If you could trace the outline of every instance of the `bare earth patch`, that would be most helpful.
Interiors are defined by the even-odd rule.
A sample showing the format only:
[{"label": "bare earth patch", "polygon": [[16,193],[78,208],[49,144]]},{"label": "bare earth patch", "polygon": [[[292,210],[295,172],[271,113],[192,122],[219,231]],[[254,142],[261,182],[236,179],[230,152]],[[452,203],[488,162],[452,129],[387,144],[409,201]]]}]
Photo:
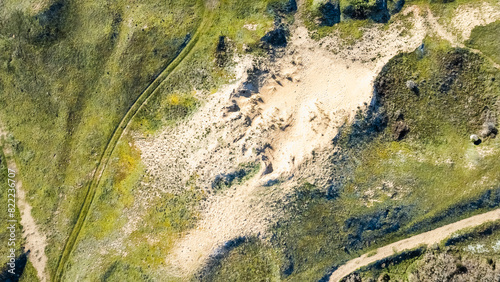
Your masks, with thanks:
[{"label": "bare earth patch", "polygon": [[[399,15],[395,17],[395,21],[386,31],[376,24],[364,30],[363,36],[352,45],[336,34],[319,41],[313,41],[299,21],[291,28],[292,36],[283,54],[268,62],[253,61],[249,58],[240,58],[235,71],[237,79],[220,91],[204,98],[204,104],[189,120],[175,127],[168,127],[154,136],[137,136],[135,142],[140,150],[154,189],[159,193],[180,191],[193,184],[204,189],[211,195],[201,209],[201,218],[196,227],[180,238],[166,260],[179,276],[188,276],[199,270],[213,252],[227,241],[239,236],[258,236],[265,239],[267,227],[279,217],[279,212],[269,207],[273,200],[284,197],[299,175],[303,174],[304,164],[313,159],[315,151],[333,150],[331,141],[338,133],[339,127],[352,120],[356,111],[371,103],[374,79],[381,69],[391,58],[399,53],[412,51],[419,46],[426,35],[434,33],[453,42],[454,38],[448,31],[440,27],[429,11],[423,12],[416,6],[409,6]],[[235,170],[240,163],[261,162],[263,168],[255,177],[240,185],[236,185],[223,192],[213,193],[213,184],[216,177]],[[280,179],[282,184],[269,187],[262,186],[266,181]],[[307,173],[311,175],[320,175],[322,169],[318,167]],[[411,30],[406,30],[408,21],[412,23]],[[483,21],[477,20],[466,28]]]}]

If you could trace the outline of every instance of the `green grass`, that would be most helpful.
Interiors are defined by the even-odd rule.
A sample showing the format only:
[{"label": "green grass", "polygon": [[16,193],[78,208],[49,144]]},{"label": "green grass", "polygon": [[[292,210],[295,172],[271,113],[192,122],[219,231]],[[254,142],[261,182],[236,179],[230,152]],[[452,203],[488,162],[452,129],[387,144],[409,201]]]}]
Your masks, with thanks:
[{"label": "green grass", "polygon": [[[170,95],[193,96],[193,90],[209,92],[214,92],[222,85],[231,81],[235,78],[230,70],[232,62],[228,61],[224,68],[216,65],[216,47],[220,36],[225,36],[228,41],[228,57],[249,53],[259,56],[265,55],[260,47],[260,40],[274,25],[274,19],[277,15],[275,8],[277,3],[283,3],[288,2],[283,0],[277,1],[253,1],[246,3],[226,0],[220,2],[218,8],[212,11],[210,28],[205,29],[190,59],[184,62],[159,88],[160,95],[153,96],[147,106],[137,116],[134,128],[153,132],[164,125],[171,124]],[[256,30],[250,30],[243,27],[247,24],[256,24]]]},{"label": "green grass", "polygon": [[500,40],[496,35],[500,35],[500,20],[492,23],[485,26],[478,26],[473,29],[470,38],[466,43],[468,47],[474,48],[479,50],[498,64],[500,64]]},{"label": "green grass", "polygon": [[280,260],[281,254],[274,249],[263,244],[258,239],[252,238],[230,251],[228,255],[219,260],[200,280],[203,281],[281,281],[280,276],[280,269],[281,265]]},{"label": "green grass", "polygon": [[[101,180],[101,176],[105,169],[114,150],[116,145],[131,121],[151,96],[164,81],[191,51],[198,41],[201,30],[199,27],[189,42],[178,54],[175,58],[147,87],[139,96],[135,102],[131,106],[121,121],[108,142],[89,186],[85,200],[80,211],[78,219],[69,237],[59,261],[55,276],[56,281],[62,277],[65,265],[73,249],[75,243],[78,238],[80,231],[84,224],[89,210],[92,204],[93,199]],[[211,21],[205,17],[200,25],[203,26],[205,22]]]},{"label": "green grass", "polygon": [[40,23],[38,19],[51,3],[42,7],[41,12],[33,12],[28,5],[26,9],[9,2],[2,6],[2,12],[7,17],[2,17],[0,43],[2,62],[0,73],[1,103],[10,107],[3,107],[0,116],[13,136],[10,140],[16,154],[16,160],[23,176],[29,202],[33,207],[34,217],[48,235],[49,274],[53,274],[64,243],[76,219],[85,195],[87,186],[100,155],[118,122],[134,101],[156,74],[173,59],[188,33],[193,33],[201,18],[198,12],[201,8],[196,1],[168,2],[158,5],[152,1],[129,5],[123,1],[97,2],[65,1],[64,5],[48,23]]},{"label": "green grass", "polygon": [[33,266],[30,260],[28,258],[28,262],[25,267],[22,275],[19,280],[21,282],[26,282],[39,281],[36,270]]},{"label": "green grass", "polygon": [[386,274],[393,280],[398,281],[407,281],[411,275],[415,270],[429,262],[424,260],[424,256],[425,252],[444,253],[453,254],[459,257],[463,257],[480,262],[494,262],[500,252],[500,221],[492,221],[477,227],[459,231],[448,239],[444,240],[439,246],[429,248],[421,255],[400,261],[391,262],[386,264],[385,268],[371,267],[365,267],[358,271],[361,277],[365,279],[372,278],[376,278]]},{"label": "green grass", "polygon": [[[180,194],[167,193],[156,199],[151,206],[134,209],[134,200],[145,187],[144,168],[129,136],[123,138],[113,153],[104,151],[116,127],[146,88],[176,56],[189,33],[193,37],[196,27],[201,23],[203,6],[197,1],[180,1],[130,3],[118,1],[67,1],[48,23],[38,20],[54,1],[35,11],[29,2],[5,1],[0,8],[0,104],[8,106],[0,108],[0,118],[12,134],[7,142],[14,150],[34,217],[48,237],[49,275],[54,274],[63,246],[76,222],[95,169],[103,153],[111,157],[108,169],[104,171],[101,186],[97,187],[96,202],[90,208],[89,221],[78,240],[75,254],[67,268],[67,279],[86,276],[90,279],[102,279],[107,273],[109,279],[121,280],[117,273],[130,271],[132,278],[138,272],[157,278],[165,256],[175,239],[195,224],[197,207],[205,195],[196,187],[190,187]],[[357,165],[375,170],[374,175],[367,175],[363,169],[356,169],[340,198],[334,201],[316,196],[315,188],[297,188],[305,206],[279,228],[273,248],[282,249],[297,262],[291,279],[318,277],[330,266],[351,256],[340,249],[347,241],[342,232],[332,236],[328,235],[333,230],[342,230],[345,218],[368,214],[395,205],[386,195],[376,195],[383,202],[367,209],[359,195],[370,188],[370,181],[379,186],[388,180],[412,192],[401,205],[429,204],[430,209],[415,212],[412,223],[445,210],[456,201],[473,197],[488,187],[497,176],[492,168],[498,167],[496,154],[484,157],[464,138],[479,124],[426,122],[415,122],[426,116],[410,114],[412,131],[426,135],[435,128],[441,128],[434,139],[415,136],[402,143],[392,143],[381,139],[362,148]],[[193,90],[211,92],[232,79],[228,66],[222,67],[215,65],[215,49],[219,36],[224,35],[230,40],[230,54],[244,54],[244,47],[255,54],[262,54],[259,45],[260,38],[274,25],[276,1],[255,1],[245,2],[224,0],[211,11],[212,20],[185,61],[158,86],[158,90],[135,116],[132,129],[151,134],[164,126],[172,126],[195,110],[198,104]],[[100,255],[101,248],[122,235],[121,231],[130,219],[123,215],[133,215],[137,212],[154,220],[139,223],[125,239],[127,254]],[[467,82],[462,93],[469,90],[477,101],[488,98],[479,93],[496,91],[496,83],[487,81],[492,70],[481,67],[481,75],[473,74],[461,77]],[[417,67],[397,71],[431,81],[438,74],[426,71],[441,63],[436,56],[419,60],[407,55],[403,63]],[[356,39],[362,35],[360,28],[368,22],[354,21],[333,27]],[[449,107],[455,100],[442,100],[437,96],[432,99],[445,103],[453,118],[462,119],[460,108]],[[497,140],[486,140],[482,148],[498,150]],[[451,187],[443,193],[450,196],[448,201],[436,201],[431,196],[443,195],[442,187]],[[465,112],[477,113],[478,106],[491,103],[486,100],[472,105]],[[426,101],[417,101],[424,114],[443,107],[437,107],[426,110]],[[454,176],[447,179],[429,176],[429,170],[440,174]],[[417,157],[426,157],[424,165],[412,156],[415,151],[424,152]],[[255,31],[241,28],[249,23],[258,25]],[[471,162],[479,168],[473,173],[465,167]],[[393,164],[398,166],[388,171],[376,170]],[[462,184],[480,188],[461,191]],[[335,242],[336,249],[325,247],[325,242]],[[395,157],[401,150],[408,162]],[[295,226],[306,219],[308,223],[302,229]],[[439,161],[452,159],[456,167]],[[352,214],[344,216],[346,207],[352,208]],[[418,197],[428,197],[424,203],[417,203]],[[153,269],[141,268],[147,262]],[[446,50],[434,49],[440,55]],[[408,176],[409,168],[417,169]],[[83,250],[95,255],[89,257]],[[423,190],[408,189],[416,186]]]},{"label": "green grass", "polygon": [[498,5],[498,2],[494,0],[483,0],[479,1],[475,0],[456,0],[452,1],[442,0],[410,0],[408,4],[428,4],[431,10],[435,16],[440,17],[440,21],[447,23],[452,18],[456,15],[457,8],[464,5],[469,5],[473,7],[481,5],[482,3],[486,3],[492,5]]},{"label": "green grass", "polygon": [[[330,27],[319,24],[319,22],[322,17],[320,9],[321,6],[328,1],[316,0],[309,0],[305,2],[304,9],[304,23],[311,33],[311,38],[318,40],[334,32],[338,32],[339,37],[345,40],[347,45],[353,45],[356,41],[362,37],[364,33],[364,29],[369,28],[376,24],[369,16],[369,15],[375,7],[376,1],[374,0],[367,1],[361,0],[339,0],[341,15],[341,22]],[[345,14],[347,7],[353,7],[360,15],[364,13],[365,17],[351,18]],[[391,12],[396,5],[396,1],[388,0],[388,8]],[[380,26],[387,26],[387,24],[380,24]]]},{"label": "green grass", "polygon": [[478,227],[472,229],[461,231],[446,242],[446,245],[451,245],[460,250],[461,252],[471,254],[478,255],[482,257],[500,256],[500,221],[495,221],[486,223]]},{"label": "green grass", "polygon": [[421,256],[414,257],[398,262],[390,262],[385,265],[385,268],[380,269],[372,267],[365,267],[358,271],[357,271],[363,279],[370,279],[368,278],[376,279],[380,277],[385,275],[389,276],[391,280],[398,281],[408,281],[408,274],[414,271],[417,267],[422,258],[422,254]]},{"label": "green grass", "polygon": [[[0,242],[2,242],[0,249],[2,256],[0,260],[2,266],[1,270],[3,271],[8,261],[7,255],[10,253],[10,249],[14,247],[16,257],[18,257],[25,251],[25,239],[23,236],[23,227],[20,222],[21,218],[19,210],[16,203],[14,218],[10,218],[8,211],[7,213],[9,187],[8,182],[8,168],[5,155],[3,153],[3,148],[0,144],[0,198],[5,208],[3,212],[0,215]],[[38,281],[37,273],[29,259],[21,276],[19,281]],[[9,224],[8,220],[16,220],[16,240],[14,246],[8,246],[10,232],[7,228]],[[18,180],[19,176],[14,179]]]},{"label": "green grass", "polygon": [[[345,9],[349,6],[355,7],[361,14],[369,15],[375,6],[375,0],[340,0],[341,22],[331,27],[323,26],[319,23],[322,16],[320,9],[321,5],[327,2],[326,0],[306,0],[304,7],[303,19],[305,25],[308,29],[312,38],[318,40],[335,32],[344,40],[347,46],[352,45],[364,35],[364,29],[369,28],[377,24],[367,16],[359,18],[349,18],[345,13]],[[496,0],[486,0],[482,1],[472,0],[456,0],[452,1],[444,0],[407,0],[403,8],[412,5],[417,5],[423,8],[430,8],[434,16],[438,17],[441,24],[449,24],[452,18],[456,16],[457,9],[464,5],[469,5],[473,6],[485,3],[495,6],[499,6]],[[406,20],[407,16],[397,14],[393,14],[388,23],[378,25],[382,27],[387,28],[395,19],[402,20],[404,24],[403,34],[411,32],[412,23]],[[388,10],[391,11],[396,8],[396,1],[388,0]],[[488,40],[495,40],[490,37]],[[486,36],[490,33],[485,32]],[[460,38],[461,34],[457,33]]]}]

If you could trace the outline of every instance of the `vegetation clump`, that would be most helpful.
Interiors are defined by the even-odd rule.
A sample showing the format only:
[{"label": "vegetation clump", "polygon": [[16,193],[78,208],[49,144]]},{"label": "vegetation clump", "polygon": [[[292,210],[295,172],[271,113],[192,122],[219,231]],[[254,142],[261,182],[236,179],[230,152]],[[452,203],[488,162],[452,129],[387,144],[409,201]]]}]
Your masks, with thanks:
[{"label": "vegetation clump", "polygon": [[340,22],[341,18],[340,4],[338,0],[333,3],[331,2],[327,2],[323,4],[319,7],[319,10],[322,16],[321,17],[321,24],[327,26],[332,26]]},{"label": "vegetation clump", "polygon": [[260,169],[260,164],[253,164],[240,164],[236,170],[228,173],[217,175],[212,183],[212,189],[216,190],[220,190],[231,187],[232,185],[244,183],[247,180],[254,176]]}]

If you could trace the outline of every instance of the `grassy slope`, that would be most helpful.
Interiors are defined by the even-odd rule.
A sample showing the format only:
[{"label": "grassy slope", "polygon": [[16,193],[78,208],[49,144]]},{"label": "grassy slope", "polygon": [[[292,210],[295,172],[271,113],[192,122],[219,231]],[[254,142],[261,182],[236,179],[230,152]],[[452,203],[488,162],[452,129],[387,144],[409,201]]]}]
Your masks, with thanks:
[{"label": "grassy slope", "polygon": [[[324,0],[305,0],[304,19],[304,24],[311,32],[312,39],[320,39],[332,33],[338,33],[345,41],[349,45],[354,43],[363,36],[365,28],[377,25],[385,28],[392,23],[392,19],[384,24],[378,24],[368,17],[365,19],[351,19],[342,12],[341,22],[332,26],[324,26],[318,23],[322,17],[320,9],[322,4],[329,1]],[[428,7],[434,15],[440,18],[439,21],[444,24],[456,15],[457,8],[464,5],[478,5],[485,3],[498,6],[498,1],[492,0],[456,0],[452,1],[440,0],[406,0],[403,9],[408,6],[413,5],[418,5],[422,7]],[[368,12],[375,7],[375,1],[345,0],[340,0],[340,10],[344,11],[347,6],[360,3],[365,7]],[[406,20],[405,16],[395,14],[391,14],[391,18],[398,17],[406,26],[410,26],[412,22]],[[394,11],[398,1],[394,0],[388,0],[388,11]]]},{"label": "grassy slope", "polygon": [[222,256],[212,267],[211,271],[206,275],[200,277],[199,281],[223,281],[222,278],[226,281],[280,281],[281,254],[274,249],[265,245],[256,238],[245,239],[243,244],[236,247],[227,254]]},{"label": "grassy slope", "polygon": [[485,26],[478,26],[472,30],[470,39],[467,42],[467,46],[480,50],[484,54],[489,57],[498,64],[500,64],[500,20]]},{"label": "grassy slope", "polygon": [[[181,193],[148,194],[152,191],[148,186],[151,180],[144,176],[144,167],[140,161],[140,155],[133,143],[133,138],[126,134],[119,142],[112,156],[110,164],[104,174],[94,202],[73,254],[66,270],[65,279],[71,280],[77,277],[93,280],[100,279],[108,279],[112,281],[121,281],[127,277],[141,277],[145,279],[178,280],[169,272],[165,262],[166,255],[176,239],[183,232],[193,227],[197,217],[197,206],[205,197],[200,188],[186,184],[187,189]],[[212,18],[203,29],[201,37],[192,52],[164,82],[134,119],[132,127],[147,134],[153,132],[163,126],[171,126],[194,110],[197,103],[192,97],[194,89],[211,91],[232,78],[225,66],[215,66],[215,51],[220,34],[226,36],[230,45],[230,53],[241,52],[244,44],[256,50],[261,37],[273,26],[274,13],[271,4],[277,1],[244,3],[236,1],[221,1],[220,6],[209,12],[208,16]],[[242,28],[247,23],[258,24],[257,30],[253,31]],[[139,219],[136,225],[129,229],[127,223],[132,219]],[[121,242],[118,248],[108,246],[112,242]],[[143,205],[145,197],[149,197],[148,205]]]},{"label": "grassy slope", "polygon": [[112,131],[127,109],[148,83],[175,55],[188,33],[192,31],[200,19],[195,12],[200,9],[196,1],[168,2],[159,5],[152,1],[128,6],[124,1],[98,2],[65,1],[61,8],[55,3],[49,13],[50,7],[42,7],[42,11],[33,11],[30,4],[23,10],[7,1],[2,8],[3,19],[0,40],[2,63],[0,71],[0,103],[9,106],[1,109],[0,116],[13,136],[9,140],[15,151],[18,163],[27,191],[28,199],[33,208],[35,218],[45,232],[49,233],[49,271],[53,271],[62,247],[79,211],[91,173]]},{"label": "grassy slope", "polygon": [[[340,185],[333,188],[335,192],[325,196],[325,187],[302,186],[297,188],[294,199],[288,207],[289,218],[282,221],[271,230],[273,234],[271,241],[276,248],[284,253],[293,270],[291,275],[282,274],[282,278],[293,281],[304,281],[317,280],[327,273],[329,268],[376,247],[409,235],[420,232],[499,205],[498,193],[500,142],[496,139],[486,139],[480,146],[474,146],[468,139],[469,135],[480,130],[487,109],[497,114],[499,110],[496,102],[500,94],[499,71],[491,67],[484,58],[464,50],[450,48],[445,42],[434,39],[426,39],[426,55],[421,56],[418,51],[397,56],[390,61],[379,76],[376,83],[379,93],[380,112],[385,112],[389,123],[379,132],[373,129],[374,119],[359,115],[353,127],[345,131],[339,143],[344,148],[343,159],[338,160],[338,165],[344,169],[339,171]],[[392,140],[392,129],[400,112],[411,129],[406,138],[398,142]],[[418,96],[406,87],[406,81],[411,79],[418,83],[420,91]]]}]

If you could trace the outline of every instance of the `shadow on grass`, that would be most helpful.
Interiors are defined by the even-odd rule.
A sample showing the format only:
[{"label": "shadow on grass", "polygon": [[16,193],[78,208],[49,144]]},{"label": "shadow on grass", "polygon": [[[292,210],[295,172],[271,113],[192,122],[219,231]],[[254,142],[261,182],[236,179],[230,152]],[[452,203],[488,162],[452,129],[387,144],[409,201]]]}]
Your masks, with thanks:
[{"label": "shadow on grass", "polygon": [[22,254],[14,260],[16,261],[12,263],[7,263],[5,267],[2,270],[0,274],[0,281],[10,282],[14,282],[19,281],[19,280],[23,273],[25,268],[28,261],[28,257],[30,252],[28,249],[28,251]]}]

